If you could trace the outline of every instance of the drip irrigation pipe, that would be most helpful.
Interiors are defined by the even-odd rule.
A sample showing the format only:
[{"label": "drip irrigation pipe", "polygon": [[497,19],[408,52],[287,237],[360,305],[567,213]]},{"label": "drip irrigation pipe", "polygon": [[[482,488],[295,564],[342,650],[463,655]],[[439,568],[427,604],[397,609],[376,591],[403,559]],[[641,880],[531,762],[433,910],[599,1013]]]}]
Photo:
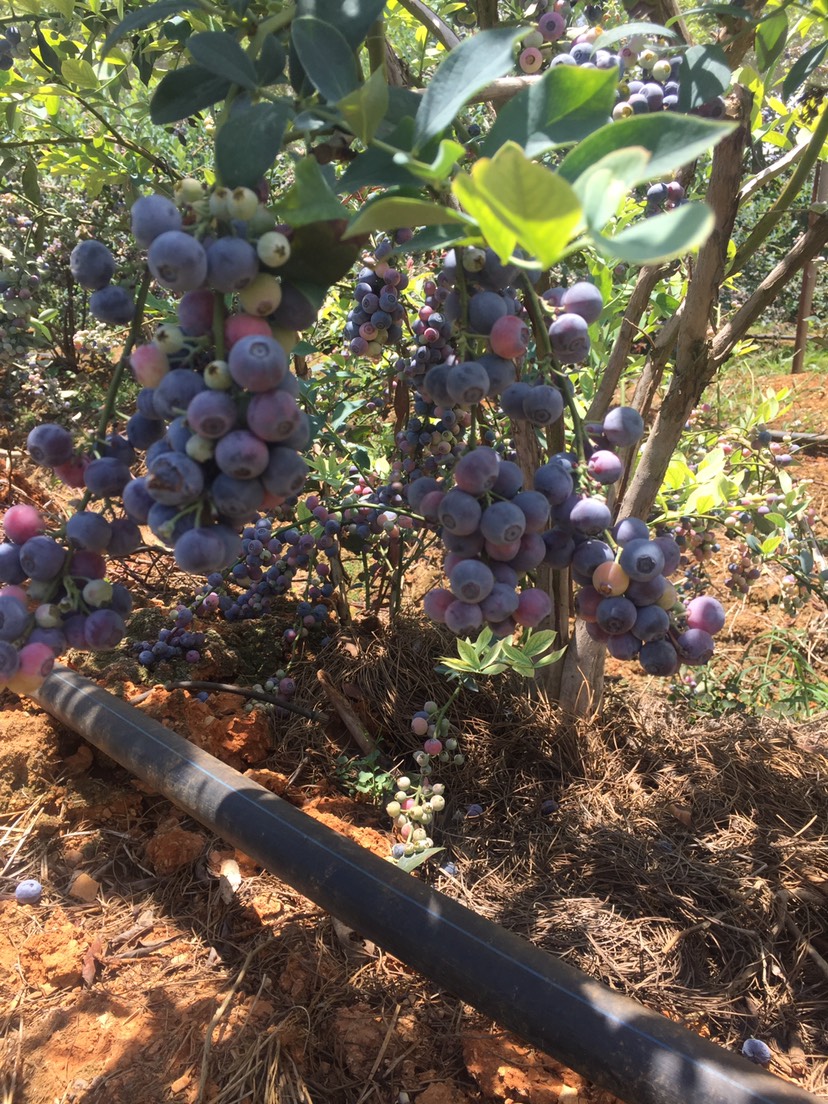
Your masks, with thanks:
[{"label": "drip irrigation pipe", "polygon": [[525,1040],[631,1104],[816,1104],[816,1097],[654,1013],[468,909],[341,836],[86,679],[66,669],[57,667],[34,696],[41,706],[196,819],[356,931]]}]

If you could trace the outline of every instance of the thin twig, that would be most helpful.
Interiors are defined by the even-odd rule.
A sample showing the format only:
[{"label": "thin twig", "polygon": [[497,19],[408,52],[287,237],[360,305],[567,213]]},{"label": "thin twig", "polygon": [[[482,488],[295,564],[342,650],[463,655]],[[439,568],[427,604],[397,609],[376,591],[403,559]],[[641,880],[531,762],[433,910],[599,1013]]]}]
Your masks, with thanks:
[{"label": "thin twig", "polygon": [[[223,683],[201,680],[185,680],[160,684],[166,689],[202,690],[229,693],[268,703],[313,720],[324,722],[328,720],[327,714],[305,708],[271,694],[249,688]],[[127,700],[129,704],[137,704],[144,700],[152,693],[153,688]]]}]

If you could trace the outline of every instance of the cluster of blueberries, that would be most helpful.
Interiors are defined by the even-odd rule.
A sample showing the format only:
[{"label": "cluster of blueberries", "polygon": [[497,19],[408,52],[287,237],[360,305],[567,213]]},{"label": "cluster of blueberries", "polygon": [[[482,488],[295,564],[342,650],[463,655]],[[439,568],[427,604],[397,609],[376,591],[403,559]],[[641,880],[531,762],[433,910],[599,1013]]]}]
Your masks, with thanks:
[{"label": "cluster of blueberries", "polygon": [[[129,360],[141,390],[125,433],[130,443],[145,453],[146,473],[119,488],[128,515],[173,549],[178,567],[193,574],[206,574],[234,564],[242,552],[238,529],[265,508],[277,507],[303,488],[308,468],[300,453],[310,442],[310,422],[296,402],[300,385],[290,369],[284,345],[274,336],[274,315],[283,305],[283,285],[274,273],[291,255],[288,237],[271,225],[256,194],[249,189],[217,189],[208,198],[196,181],[179,182],[176,203],[158,194],[140,198],[131,210],[133,236],[147,251],[148,269],[162,287],[182,295],[177,304],[177,323],[160,327],[152,341],[136,346]],[[78,245],[72,255],[73,272],[83,287],[104,286],[114,270],[114,261],[105,245],[91,239]],[[288,306],[281,319],[282,324],[307,323]],[[225,300],[235,296],[240,309],[228,314]]]},{"label": "cluster of blueberries", "polygon": [[20,503],[9,508],[2,517],[5,540],[0,545],[0,679],[0,688],[7,687],[18,693],[29,693],[36,689],[52,669],[55,659],[70,647],[98,651],[114,647],[125,637],[125,618],[132,610],[132,598],[124,585],[106,580],[107,566],[104,554],[126,556],[140,543],[140,535],[128,518],[107,519],[94,511],[77,512],[61,531],[49,534],[44,516],[31,505]]}]

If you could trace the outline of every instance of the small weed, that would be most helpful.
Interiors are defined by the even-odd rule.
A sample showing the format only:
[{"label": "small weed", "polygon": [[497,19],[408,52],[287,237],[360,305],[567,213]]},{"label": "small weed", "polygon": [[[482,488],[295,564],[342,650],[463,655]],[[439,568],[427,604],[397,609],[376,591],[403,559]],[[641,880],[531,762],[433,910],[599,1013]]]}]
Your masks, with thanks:
[{"label": "small weed", "polygon": [[369,799],[372,804],[380,805],[387,800],[390,792],[396,788],[396,782],[393,776],[380,765],[381,753],[377,750],[367,756],[359,758],[350,758],[346,755],[339,756],[336,760],[335,776],[339,784],[348,795],[355,798],[360,797]]}]

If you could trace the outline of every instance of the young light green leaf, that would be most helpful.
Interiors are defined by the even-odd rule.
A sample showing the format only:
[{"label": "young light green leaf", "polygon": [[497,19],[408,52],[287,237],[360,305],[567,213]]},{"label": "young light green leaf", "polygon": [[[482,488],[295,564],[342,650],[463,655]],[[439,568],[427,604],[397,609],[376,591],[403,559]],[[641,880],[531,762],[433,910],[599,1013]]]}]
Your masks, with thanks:
[{"label": "young light green leaf", "polygon": [[[678,112],[688,112],[713,100],[727,91],[731,81],[731,74],[725,53],[719,45],[692,46],[683,56],[679,77]],[[671,113],[671,119],[676,120],[679,116]]]},{"label": "young light green leaf", "polygon": [[567,154],[559,168],[559,174],[571,183],[590,167],[612,151],[635,146],[645,148],[651,155],[643,177],[634,183],[642,183],[673,172],[715,146],[721,140],[733,131],[735,125],[667,112],[638,116],[612,123],[586,138]]},{"label": "young light green leaf", "polygon": [[481,146],[481,153],[492,157],[506,141],[516,141],[529,158],[535,158],[556,147],[580,141],[592,132],[609,123],[617,87],[617,73],[610,70],[587,69],[571,66],[558,66],[547,70],[540,79],[530,85],[504,104]]},{"label": "young light green leaf", "polygon": [[426,200],[401,195],[381,197],[367,204],[352,220],[345,236],[350,237],[371,231],[395,229],[403,226],[410,227],[452,224],[469,225],[469,220],[459,213],[451,209]]},{"label": "young light green leaf", "polygon": [[388,87],[382,69],[376,69],[367,81],[338,102],[337,107],[351,131],[365,144],[369,143],[385,115],[388,103]]},{"label": "young light green leaf", "polygon": [[284,103],[262,102],[248,106],[233,113],[217,133],[215,143],[217,168],[222,184],[226,187],[234,188],[240,186],[254,188],[272,165],[281,150],[283,136],[292,111],[289,101]]},{"label": "young light green leaf", "polygon": [[617,212],[621,204],[633,186],[646,174],[651,155],[645,148],[633,146],[611,152],[594,164],[573,182],[573,188],[583,207],[585,224],[592,229],[601,230]]},{"label": "young light green leaf", "polygon": [[435,158],[431,164],[422,161],[403,151],[396,153],[393,159],[395,164],[404,166],[411,175],[436,186],[442,186],[456,168],[458,160],[465,154],[465,148],[459,143],[451,139],[441,139]]},{"label": "young light green leaf", "polygon": [[451,186],[463,206],[477,221],[485,238],[503,261],[507,261],[517,242],[544,267],[549,267],[560,258],[582,218],[580,202],[569,184],[553,171],[529,160],[517,144],[509,142],[491,159],[480,159],[468,174],[459,174]]},{"label": "young light green leaf", "polygon": [[676,258],[704,243],[713,228],[714,222],[713,212],[705,202],[690,202],[670,211],[649,218],[626,228],[610,239],[594,231],[591,236],[599,253],[604,257],[639,264],[655,264]]},{"label": "young light green leaf", "polygon": [[473,672],[479,670],[479,661],[477,651],[470,641],[462,639],[458,639],[457,644],[457,648],[460,658],[465,665],[467,669]]},{"label": "young light green leaf", "polygon": [[396,866],[403,871],[409,873],[411,872],[434,855],[446,849],[442,847],[432,847],[409,856],[405,856],[395,862]]},{"label": "young light green leaf", "polygon": [[771,68],[781,55],[787,41],[789,28],[787,13],[784,7],[777,9],[769,16],[761,21],[757,26],[754,38],[757,66],[760,73],[766,74]]},{"label": "young light green leaf", "polygon": [[513,64],[513,45],[524,33],[523,28],[500,27],[482,31],[463,40],[459,46],[449,52],[429,81],[418,110],[415,122],[414,149],[418,150],[431,138],[437,136],[452,122],[460,108],[489,83],[509,70]]},{"label": "young light green leaf", "polygon": [[674,39],[678,36],[676,32],[665,26],[655,23],[642,21],[620,25],[602,32],[593,43],[594,50],[603,49],[620,41],[640,35],[651,36]]},{"label": "young light green leaf", "polygon": [[347,97],[358,85],[356,60],[348,43],[337,27],[313,16],[302,16],[293,21],[291,28],[291,40],[303,68],[312,85],[327,102],[335,103]]},{"label": "young light green leaf", "polygon": [[[294,184],[282,198],[276,209],[276,214],[294,227],[301,227],[308,224],[347,217],[347,213],[330,187],[318,163],[315,158],[307,157],[300,160],[296,163],[294,171],[295,177]],[[283,271],[288,271],[286,265]]]},{"label": "young light green leaf", "polygon": [[99,87],[100,82],[91,64],[81,58],[68,58],[61,63],[61,74],[66,82],[83,89],[94,89]]},{"label": "young light green leaf", "polygon": [[249,90],[254,90],[257,86],[257,75],[254,63],[231,34],[226,32],[209,31],[191,35],[187,40],[187,47],[195,62],[210,73]]},{"label": "young light green leaf", "polygon": [[523,640],[522,649],[528,656],[536,656],[552,646],[557,637],[557,633],[553,630],[549,630],[533,631],[529,630]]}]

